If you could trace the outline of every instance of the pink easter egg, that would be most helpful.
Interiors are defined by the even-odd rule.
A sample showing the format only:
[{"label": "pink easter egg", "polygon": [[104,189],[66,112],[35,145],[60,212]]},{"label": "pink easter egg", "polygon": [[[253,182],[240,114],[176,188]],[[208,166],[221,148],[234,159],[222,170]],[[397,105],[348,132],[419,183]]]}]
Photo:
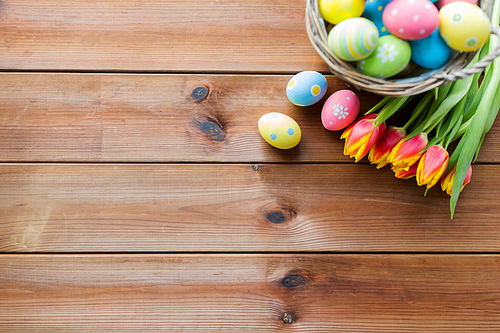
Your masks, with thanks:
[{"label": "pink easter egg", "polygon": [[439,9],[446,5],[447,4],[453,2],[459,1],[466,2],[476,5],[478,1],[479,0],[437,0],[435,3],[436,7]]},{"label": "pink easter egg", "polygon": [[401,39],[408,40],[416,40],[424,38],[432,34],[439,24],[439,17],[438,10],[434,4],[428,0],[394,0],[385,7],[382,17],[385,26],[391,34]]},{"label": "pink easter egg", "polygon": [[328,130],[333,131],[339,130],[344,128],[351,124],[357,116],[360,108],[360,103],[356,94],[349,90],[339,90],[331,95],[324,104],[322,109],[321,118],[323,126]]}]

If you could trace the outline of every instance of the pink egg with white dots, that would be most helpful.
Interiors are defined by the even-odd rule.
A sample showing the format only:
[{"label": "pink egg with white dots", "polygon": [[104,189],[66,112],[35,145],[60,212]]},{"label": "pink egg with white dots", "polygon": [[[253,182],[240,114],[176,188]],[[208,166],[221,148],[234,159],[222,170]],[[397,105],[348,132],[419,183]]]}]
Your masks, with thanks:
[{"label": "pink egg with white dots", "polygon": [[360,108],[360,103],[356,94],[349,90],[339,90],[331,95],[324,104],[322,109],[321,118],[323,126],[328,130],[333,131],[339,130],[344,128],[351,124],[357,116]]},{"label": "pink egg with white dots", "polygon": [[438,10],[434,4],[428,0],[394,0],[385,7],[382,18],[385,26],[391,34],[401,39],[408,40],[416,40],[424,38],[432,34],[439,24],[439,17]]}]

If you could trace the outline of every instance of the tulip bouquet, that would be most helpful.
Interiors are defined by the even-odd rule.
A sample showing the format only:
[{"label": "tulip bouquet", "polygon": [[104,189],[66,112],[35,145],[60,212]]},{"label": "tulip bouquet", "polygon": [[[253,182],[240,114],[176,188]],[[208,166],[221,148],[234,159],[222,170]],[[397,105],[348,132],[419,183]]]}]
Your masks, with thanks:
[{"label": "tulip bouquet", "polygon": [[[485,71],[454,82],[420,95],[404,97],[386,97],[344,131],[341,138],[345,140],[344,154],[355,158],[356,163],[367,155],[370,162],[380,168],[390,165],[396,177],[404,179],[415,177],[419,186],[426,186],[426,192],[440,181],[441,188],[451,196],[450,203],[451,219],[454,213],[460,192],[471,179],[472,165],[476,159],[485,136],[491,128],[500,108],[500,58],[497,58]],[[400,109],[414,104],[414,109],[406,123],[401,127],[392,126],[386,127],[386,121]],[[490,39],[475,56],[470,65],[480,60],[500,43],[498,36],[492,34]],[[500,0],[494,3],[491,23],[498,27],[500,16]],[[450,143],[459,140],[450,156]]]}]

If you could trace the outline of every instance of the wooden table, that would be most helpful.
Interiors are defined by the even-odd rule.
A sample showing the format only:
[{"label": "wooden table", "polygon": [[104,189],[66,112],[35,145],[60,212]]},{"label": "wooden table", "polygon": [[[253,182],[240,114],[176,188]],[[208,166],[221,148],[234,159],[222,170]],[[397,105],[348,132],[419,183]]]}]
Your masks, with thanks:
[{"label": "wooden table", "polygon": [[[325,131],[320,122],[321,103],[304,109],[293,105],[286,98],[285,85],[293,74],[305,70],[329,71],[308,40],[304,20],[305,1],[292,0],[106,1],[82,0],[0,0],[0,328],[1,332],[62,331],[273,332],[500,332],[500,125],[496,124],[487,137],[473,171],[472,181],[462,192],[454,220],[450,220],[448,195],[436,188],[427,193],[412,180],[397,180],[389,168],[377,170],[366,161],[356,164],[342,153],[341,133]],[[274,149],[258,135],[257,120],[263,114],[276,111],[292,116],[302,127],[303,139],[296,148],[286,151]],[[362,113],[375,104],[381,97],[360,92]],[[350,85],[328,74],[328,95]]]}]

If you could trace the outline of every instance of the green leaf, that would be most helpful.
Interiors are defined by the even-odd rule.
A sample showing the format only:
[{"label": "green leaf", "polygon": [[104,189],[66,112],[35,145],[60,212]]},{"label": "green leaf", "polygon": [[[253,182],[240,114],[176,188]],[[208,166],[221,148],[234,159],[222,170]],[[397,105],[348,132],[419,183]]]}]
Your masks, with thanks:
[{"label": "green leaf", "polygon": [[492,78],[488,85],[485,89],[477,110],[472,118],[469,126],[461,141],[464,141],[458,157],[456,170],[450,202],[451,217],[453,218],[454,213],[461,189],[467,173],[473,159],[476,155],[482,139],[488,117],[489,110],[497,92],[500,79],[499,63],[498,58],[492,63],[493,70],[490,71]]},{"label": "green leaf", "polygon": [[442,102],[437,109],[426,121],[426,125],[424,127],[424,131],[434,128],[459,101],[466,95],[470,88],[473,81],[473,74],[467,78],[456,81],[453,85],[447,97]]},{"label": "green leaf", "polygon": [[[464,141],[457,161],[457,165],[450,202],[451,217],[453,217],[462,186],[473,158],[477,154],[487,129],[491,122],[491,117],[489,113],[492,103],[496,103],[500,80],[500,61],[497,57],[486,69],[485,73],[487,78],[491,74],[491,79],[487,83],[483,82],[480,86],[484,86],[483,93],[480,97],[480,101],[477,110],[471,120],[471,122],[460,143]],[[493,6],[491,25],[498,26],[500,19],[500,0],[495,0]],[[489,42],[490,51],[499,45],[498,35],[490,35]],[[498,112],[497,108],[494,112]]]},{"label": "green leaf", "polygon": [[387,103],[379,114],[376,119],[375,125],[381,124],[404,106],[405,104],[413,98],[413,96],[406,96],[404,97],[400,97],[394,98],[388,103]]},{"label": "green leaf", "polygon": [[388,103],[389,103],[392,98],[394,97],[386,96],[374,106],[364,114],[366,115],[372,113],[376,111],[377,111]]}]

